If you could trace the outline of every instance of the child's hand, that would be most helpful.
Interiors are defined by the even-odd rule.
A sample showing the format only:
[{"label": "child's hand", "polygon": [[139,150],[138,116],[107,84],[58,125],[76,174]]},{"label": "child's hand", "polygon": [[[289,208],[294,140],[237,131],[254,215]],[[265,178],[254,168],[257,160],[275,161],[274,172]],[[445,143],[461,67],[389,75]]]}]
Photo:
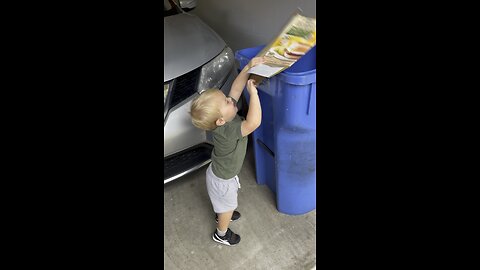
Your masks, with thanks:
[{"label": "child's hand", "polygon": [[252,59],[251,59],[249,63],[248,64],[248,69],[249,69],[255,66],[265,62],[265,57],[256,57]]},{"label": "child's hand", "polygon": [[249,79],[247,82],[247,89],[250,95],[258,94],[254,79]]}]

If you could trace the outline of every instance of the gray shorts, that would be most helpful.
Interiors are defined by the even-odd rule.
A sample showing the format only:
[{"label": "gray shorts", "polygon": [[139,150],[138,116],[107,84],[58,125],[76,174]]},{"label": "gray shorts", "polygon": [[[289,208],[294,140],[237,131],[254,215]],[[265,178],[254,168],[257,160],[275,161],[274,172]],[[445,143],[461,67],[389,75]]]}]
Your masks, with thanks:
[{"label": "gray shorts", "polygon": [[237,200],[238,190],[240,187],[239,178],[236,176],[230,179],[223,179],[216,176],[213,172],[210,164],[206,172],[206,184],[208,193],[215,213],[223,213],[235,210],[237,208],[238,204]]}]

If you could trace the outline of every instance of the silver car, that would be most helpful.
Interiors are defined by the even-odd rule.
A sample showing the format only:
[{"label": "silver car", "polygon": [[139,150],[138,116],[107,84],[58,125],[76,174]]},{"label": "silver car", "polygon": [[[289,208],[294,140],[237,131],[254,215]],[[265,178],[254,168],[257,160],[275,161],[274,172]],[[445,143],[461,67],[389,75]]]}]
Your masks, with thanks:
[{"label": "silver car", "polygon": [[[209,88],[220,88],[227,96],[233,81],[238,74],[233,53],[222,38],[196,16],[186,12],[180,8],[181,3],[177,0],[164,1],[164,184],[176,179],[209,163],[211,154],[213,148],[210,133],[201,130],[193,126],[189,113],[192,99],[202,91]],[[240,114],[245,115],[245,108],[241,108],[245,102],[243,96],[238,105]],[[191,3],[196,1],[186,1]]]}]

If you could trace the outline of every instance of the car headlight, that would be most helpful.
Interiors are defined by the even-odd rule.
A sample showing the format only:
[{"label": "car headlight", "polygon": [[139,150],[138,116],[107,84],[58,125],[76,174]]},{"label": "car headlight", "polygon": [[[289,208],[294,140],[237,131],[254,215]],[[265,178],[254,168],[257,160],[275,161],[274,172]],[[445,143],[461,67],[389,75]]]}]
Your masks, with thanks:
[{"label": "car headlight", "polygon": [[169,83],[165,83],[164,86],[164,106],[165,106],[168,95],[169,89]]},{"label": "car headlight", "polygon": [[197,0],[179,0],[181,8],[188,8],[192,9],[196,7],[197,5]]},{"label": "car headlight", "polygon": [[212,88],[220,88],[224,83],[228,77],[228,75],[233,66],[234,62],[234,55],[232,51],[229,47],[226,47],[220,54],[208,63],[203,66],[201,72],[200,77],[197,88],[199,92]]}]

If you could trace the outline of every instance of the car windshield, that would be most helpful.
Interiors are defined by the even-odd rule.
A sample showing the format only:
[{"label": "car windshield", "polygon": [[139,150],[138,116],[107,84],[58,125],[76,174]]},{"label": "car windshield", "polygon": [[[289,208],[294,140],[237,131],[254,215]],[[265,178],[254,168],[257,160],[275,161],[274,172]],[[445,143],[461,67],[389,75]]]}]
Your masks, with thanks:
[{"label": "car windshield", "polygon": [[173,15],[180,14],[181,12],[181,11],[173,1],[174,0],[164,0],[164,17],[172,16]]}]

